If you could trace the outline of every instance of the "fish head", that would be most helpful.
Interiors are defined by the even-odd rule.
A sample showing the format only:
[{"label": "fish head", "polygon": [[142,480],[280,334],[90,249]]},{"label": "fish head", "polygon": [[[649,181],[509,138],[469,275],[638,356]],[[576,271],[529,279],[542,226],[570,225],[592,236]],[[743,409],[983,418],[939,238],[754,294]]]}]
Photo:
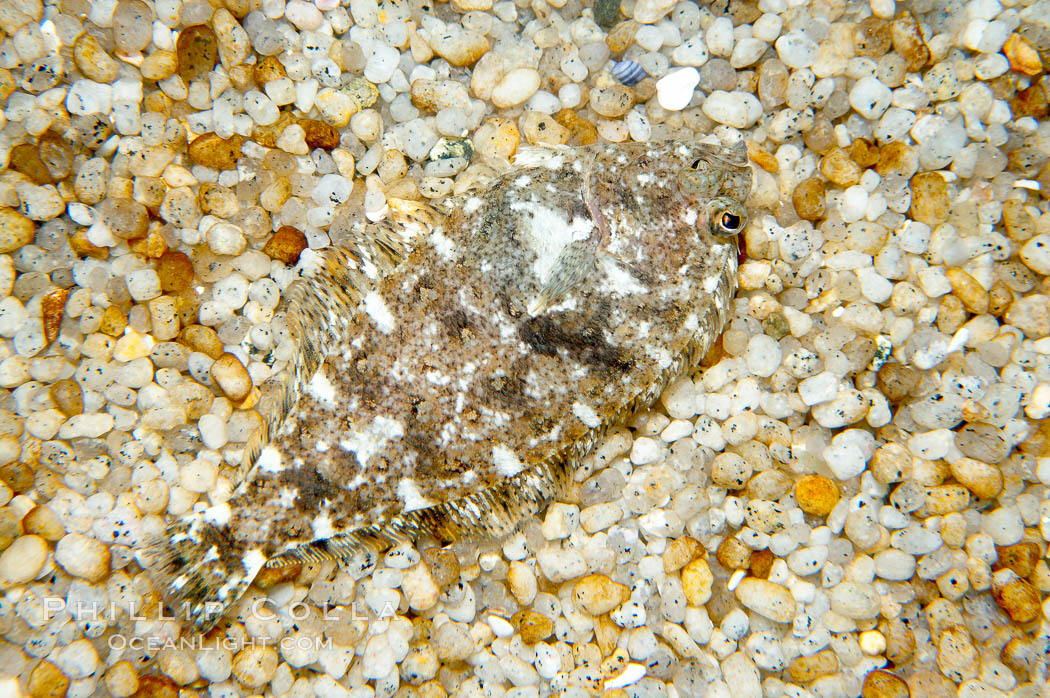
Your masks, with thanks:
[{"label": "fish head", "polygon": [[752,188],[752,171],[743,142],[731,147],[704,143],[682,145],[674,151],[679,161],[677,179],[679,192],[691,203],[697,205],[703,213],[697,220],[697,225],[702,236],[710,236],[714,238],[734,238],[745,230],[750,218],[746,204]]}]

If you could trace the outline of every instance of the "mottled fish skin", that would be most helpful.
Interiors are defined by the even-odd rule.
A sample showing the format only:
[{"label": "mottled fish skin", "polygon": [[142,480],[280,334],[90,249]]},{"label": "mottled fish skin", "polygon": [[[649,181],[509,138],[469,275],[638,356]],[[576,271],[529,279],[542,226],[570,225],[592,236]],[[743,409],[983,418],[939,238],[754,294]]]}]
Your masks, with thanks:
[{"label": "mottled fish skin", "polygon": [[444,541],[475,534],[501,535],[548,503],[572,468],[609,426],[657,397],[671,379],[693,368],[722,329],[736,285],[737,235],[746,225],[751,172],[743,146],[667,143],[521,150],[514,172],[495,180],[487,191],[458,201],[446,221],[422,233],[395,271],[352,293],[332,285],[358,283],[340,274],[347,253],[330,250],[319,272],[294,291],[290,314],[311,359],[300,358],[294,376],[270,383],[268,444],[250,451],[252,468],[229,501],[173,523],[170,543],[153,545],[149,555],[174,607],[188,602],[195,627],[206,630],[233,603],[267,562],[344,556],[367,545],[427,534]]}]

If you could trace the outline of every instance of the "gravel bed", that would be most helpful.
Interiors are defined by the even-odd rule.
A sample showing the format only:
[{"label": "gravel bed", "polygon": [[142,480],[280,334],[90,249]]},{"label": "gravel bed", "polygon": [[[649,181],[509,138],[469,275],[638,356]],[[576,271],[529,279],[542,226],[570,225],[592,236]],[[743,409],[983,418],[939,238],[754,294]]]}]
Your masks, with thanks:
[{"label": "gravel bed", "polygon": [[[83,696],[604,696],[825,697],[829,696],[1046,696],[1050,645],[1050,204],[1050,0],[718,0],[714,3],[666,0],[402,0],[2,0],[0,7],[0,286],[0,695]],[[396,547],[367,566],[340,568],[332,561],[266,570],[228,619],[205,637],[181,637],[133,547],[178,515],[229,498],[247,440],[258,426],[259,384],[285,367],[294,350],[280,302],[302,259],[383,216],[398,199],[435,201],[482,185],[526,145],[711,137],[745,143],[755,167],[752,211],[730,324],[695,376],[671,384],[657,405],[611,432],[588,459],[572,492],[505,540]]]}]

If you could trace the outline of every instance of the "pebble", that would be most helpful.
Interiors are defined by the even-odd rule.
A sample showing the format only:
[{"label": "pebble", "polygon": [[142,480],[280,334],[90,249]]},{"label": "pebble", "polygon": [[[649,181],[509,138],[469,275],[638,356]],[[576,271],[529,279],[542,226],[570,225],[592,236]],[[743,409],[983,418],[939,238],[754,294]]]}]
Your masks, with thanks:
[{"label": "pebble", "polygon": [[102,580],[110,569],[110,552],[108,548],[98,541],[80,533],[70,533],[65,536],[57,543],[54,554],[55,561],[72,576],[82,578],[93,583]]},{"label": "pebble", "polygon": [[752,577],[746,577],[739,583],[734,592],[738,600],[747,608],[767,619],[779,623],[788,623],[793,619],[796,611],[796,602],[788,589],[776,583]]},{"label": "pebble", "polygon": [[813,474],[804,476],[795,483],[794,495],[799,506],[805,513],[822,518],[826,518],[838,503],[840,496],[837,486],[828,478],[821,475]]},{"label": "pebble", "polygon": [[238,652],[233,659],[232,666],[232,674],[237,683],[246,688],[255,688],[263,686],[270,682],[276,673],[279,660],[278,654],[273,647],[261,646],[250,646]]},{"label": "pebble", "polygon": [[584,577],[576,582],[573,588],[573,600],[578,607],[590,614],[596,616],[609,613],[626,601],[630,596],[630,589],[624,585],[614,582],[604,574],[593,574]]},{"label": "pebble", "polygon": [[247,397],[252,387],[252,381],[250,376],[242,363],[234,354],[224,353],[211,364],[210,373],[211,377],[227,397],[234,402],[239,402]]},{"label": "pebble", "polygon": [[669,13],[676,3],[671,0],[640,0],[634,5],[633,19],[638,22],[644,24],[654,24],[660,20]]},{"label": "pebble", "polygon": [[681,578],[684,593],[690,605],[699,608],[703,607],[711,597],[713,588],[714,577],[707,561],[702,558],[696,558],[684,566],[681,570]]},{"label": "pebble", "polygon": [[748,128],[756,122],[762,114],[762,107],[757,97],[747,93],[735,91],[731,92],[717,90],[708,95],[702,106],[704,114],[717,123],[725,124],[739,129]]},{"label": "pebble", "polygon": [[546,546],[537,553],[537,561],[545,577],[552,582],[559,583],[580,577],[587,569],[586,562],[580,553],[575,550],[569,550],[554,546]]},{"label": "pebble", "polygon": [[794,32],[780,36],[775,43],[776,50],[781,61],[790,68],[798,69],[807,68],[813,64],[817,58],[818,48],[817,44],[802,32]]},{"label": "pebble", "polygon": [[906,682],[894,674],[880,670],[874,670],[865,676],[861,694],[862,698],[908,698],[911,694]]},{"label": "pebble", "polygon": [[0,208],[0,253],[10,253],[33,241],[36,227],[34,222],[18,211],[10,208]]},{"label": "pebble", "polygon": [[656,85],[657,91],[657,99],[661,107],[669,111],[681,111],[692,101],[693,93],[700,80],[700,74],[695,68],[685,67],[668,73],[657,81]]},{"label": "pebble", "polygon": [[49,696],[66,696],[70,685],[70,679],[63,674],[51,661],[45,660],[35,666],[29,675],[27,690],[28,694],[34,698]]},{"label": "pebble", "polygon": [[24,584],[36,578],[42,569],[47,558],[48,550],[47,540],[37,535],[22,535],[17,538],[0,555],[0,579],[8,585],[15,584]]}]

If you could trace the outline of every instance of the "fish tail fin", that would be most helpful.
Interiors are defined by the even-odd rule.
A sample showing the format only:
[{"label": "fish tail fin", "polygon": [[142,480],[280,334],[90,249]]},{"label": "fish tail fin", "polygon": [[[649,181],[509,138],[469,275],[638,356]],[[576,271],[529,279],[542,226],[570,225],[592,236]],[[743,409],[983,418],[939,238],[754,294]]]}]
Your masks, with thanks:
[{"label": "fish tail fin", "polygon": [[242,596],[266,561],[266,556],[259,550],[246,550],[234,541],[203,512],[194,512],[175,521],[168,526],[165,535],[146,542],[135,554],[139,562],[150,571],[165,601],[177,619],[188,622],[196,631],[205,632],[212,628],[233,604]]}]

